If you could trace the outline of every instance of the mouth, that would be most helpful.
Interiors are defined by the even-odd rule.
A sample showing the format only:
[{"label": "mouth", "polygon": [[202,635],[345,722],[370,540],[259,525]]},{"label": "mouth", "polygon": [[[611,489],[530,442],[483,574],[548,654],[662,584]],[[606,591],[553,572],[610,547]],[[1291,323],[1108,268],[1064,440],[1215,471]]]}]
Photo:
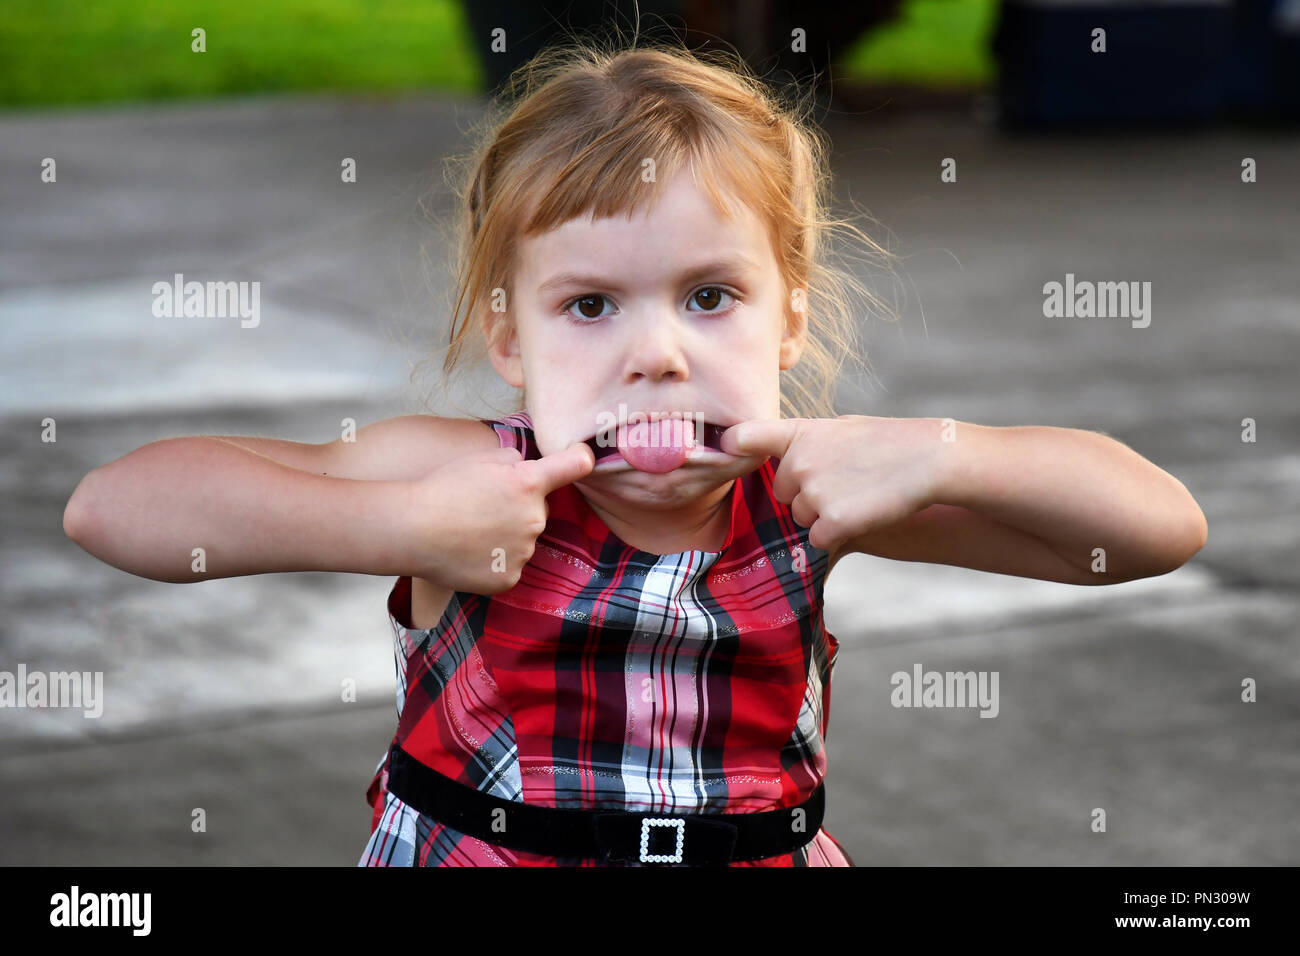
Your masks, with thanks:
[{"label": "mouth", "polygon": [[[688,444],[693,446],[687,456],[687,461],[698,461],[705,458],[731,458],[721,448],[721,436],[731,426],[710,422],[702,422],[692,418],[681,418],[681,427],[690,437],[686,439]],[[633,469],[618,447],[618,427],[617,425],[589,437],[585,442],[594,452],[596,469],[605,466]],[[650,415],[649,419],[654,420],[660,416]]]}]

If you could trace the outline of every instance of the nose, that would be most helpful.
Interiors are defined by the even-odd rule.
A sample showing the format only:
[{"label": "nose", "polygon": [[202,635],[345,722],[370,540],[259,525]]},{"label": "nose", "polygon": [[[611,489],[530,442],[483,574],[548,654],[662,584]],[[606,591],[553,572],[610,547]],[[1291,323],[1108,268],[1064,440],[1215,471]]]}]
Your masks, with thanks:
[{"label": "nose", "polygon": [[655,383],[662,381],[686,381],[689,375],[683,339],[683,331],[677,318],[660,310],[656,310],[628,326],[631,340],[628,345],[624,379],[630,383],[646,380]]}]

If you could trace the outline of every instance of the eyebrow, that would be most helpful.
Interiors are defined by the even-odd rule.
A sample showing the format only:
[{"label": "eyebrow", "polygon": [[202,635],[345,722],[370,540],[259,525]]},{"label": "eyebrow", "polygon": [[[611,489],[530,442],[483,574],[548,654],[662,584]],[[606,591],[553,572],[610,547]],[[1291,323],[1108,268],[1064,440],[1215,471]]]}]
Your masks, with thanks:
[{"label": "eyebrow", "polygon": [[[749,257],[739,254],[712,260],[686,269],[676,278],[680,284],[719,273],[743,273],[757,271],[758,267]],[[552,276],[539,284],[537,292],[544,293],[571,286],[578,286],[609,289],[620,291],[619,280],[606,278],[590,273],[564,272]]]}]

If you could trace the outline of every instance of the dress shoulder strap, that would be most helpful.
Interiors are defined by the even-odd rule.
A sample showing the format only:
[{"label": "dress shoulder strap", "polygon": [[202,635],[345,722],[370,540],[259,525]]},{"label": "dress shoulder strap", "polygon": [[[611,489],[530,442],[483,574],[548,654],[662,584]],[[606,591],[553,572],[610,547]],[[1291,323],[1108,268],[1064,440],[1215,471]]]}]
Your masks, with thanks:
[{"label": "dress shoulder strap", "polygon": [[531,419],[527,412],[520,411],[506,416],[500,419],[479,419],[479,421],[491,427],[496,431],[501,448],[514,448],[522,453],[524,460],[541,458],[533,433]]}]

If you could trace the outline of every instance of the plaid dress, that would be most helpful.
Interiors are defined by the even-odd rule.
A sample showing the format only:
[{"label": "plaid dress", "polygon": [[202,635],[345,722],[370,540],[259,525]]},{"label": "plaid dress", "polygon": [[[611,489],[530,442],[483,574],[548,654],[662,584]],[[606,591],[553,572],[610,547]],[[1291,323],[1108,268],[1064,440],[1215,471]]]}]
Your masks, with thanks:
[{"label": "plaid dress", "polygon": [[[614,535],[572,484],[548,495],[548,522],[516,586],[492,597],[457,591],[434,628],[410,627],[411,578],[399,577],[387,599],[395,639],[398,726],[394,739],[412,756],[448,777],[503,799],[546,807],[692,813],[765,811],[801,803],[825,777],[831,675],[839,644],[822,624],[822,591],[829,555],[816,547],[771,490],[776,458],[732,482],[730,529],[722,550],[656,555],[633,548]],[[372,832],[358,866],[549,866],[642,865],[545,856],[487,843],[418,812],[387,791],[387,752],[366,792]],[[854,866],[848,854],[823,826],[808,845],[789,853],[731,866]],[[480,419],[528,460],[540,457],[526,411],[498,419]]]}]

